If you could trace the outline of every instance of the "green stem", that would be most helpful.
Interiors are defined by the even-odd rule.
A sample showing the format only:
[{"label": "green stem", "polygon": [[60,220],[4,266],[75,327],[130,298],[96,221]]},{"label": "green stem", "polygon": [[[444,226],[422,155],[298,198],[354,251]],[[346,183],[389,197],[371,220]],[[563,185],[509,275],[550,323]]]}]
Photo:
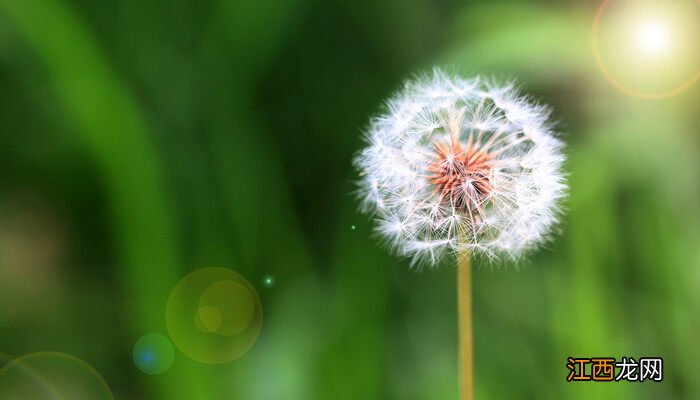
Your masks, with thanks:
[{"label": "green stem", "polygon": [[460,400],[474,400],[474,384],[473,341],[472,289],[471,274],[471,261],[468,251],[465,250],[458,254],[458,264],[457,269],[458,279],[458,315],[459,337],[459,368]]}]

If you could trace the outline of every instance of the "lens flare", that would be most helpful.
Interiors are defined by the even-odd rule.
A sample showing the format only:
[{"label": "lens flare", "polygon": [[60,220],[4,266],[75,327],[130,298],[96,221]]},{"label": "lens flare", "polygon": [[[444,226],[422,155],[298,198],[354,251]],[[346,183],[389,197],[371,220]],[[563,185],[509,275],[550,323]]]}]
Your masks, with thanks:
[{"label": "lens flare", "polygon": [[163,335],[153,333],[142,336],[135,344],[133,351],[133,358],[134,362],[139,369],[146,374],[155,375],[166,372],[172,365],[174,358],[174,349],[170,340]]},{"label": "lens flare", "polygon": [[270,275],[271,274],[266,274],[263,278],[262,280],[263,284],[266,288],[270,288],[274,286],[275,284],[275,280],[274,276]]},{"label": "lens flare", "polygon": [[662,2],[647,0],[603,0],[597,11],[592,28],[592,47],[596,63],[605,77],[615,88],[629,95],[650,99],[659,99],[676,95],[688,89],[700,80],[700,53],[697,46],[697,39],[700,35],[700,1],[690,0],[666,0]]},{"label": "lens flare", "polygon": [[227,363],[241,357],[254,345],[260,332],[262,324],[262,305],[255,289],[246,278],[231,270],[222,268],[205,268],[193,272],[183,278],[172,290],[166,306],[166,323],[169,335],[176,347],[192,360],[207,364],[218,364]]},{"label": "lens flare", "polygon": [[646,21],[639,25],[636,36],[636,40],[639,51],[651,56],[657,56],[661,55],[667,50],[671,44],[671,33],[669,27],[661,21]]},{"label": "lens flare", "polygon": [[93,368],[82,360],[68,354],[56,352],[39,352],[29,354],[12,360],[0,370],[0,399],[25,400],[53,400],[60,399],[83,400],[115,400],[110,389],[100,374]]}]

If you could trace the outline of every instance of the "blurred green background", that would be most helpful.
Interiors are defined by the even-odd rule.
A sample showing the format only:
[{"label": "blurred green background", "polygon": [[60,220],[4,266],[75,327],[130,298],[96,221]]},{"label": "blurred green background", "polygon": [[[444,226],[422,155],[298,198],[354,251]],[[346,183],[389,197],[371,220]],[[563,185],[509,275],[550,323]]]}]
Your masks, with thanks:
[{"label": "blurred green background", "polygon": [[[517,78],[524,91],[553,106],[567,145],[570,195],[559,238],[522,265],[478,265],[474,275],[477,398],[482,399],[700,399],[695,363],[700,357],[700,113],[700,84],[668,100],[635,99],[613,88],[596,67],[590,47],[590,30],[598,1],[530,1],[389,0],[373,2],[302,0],[168,1],[0,0],[0,351],[11,357],[43,350],[63,351],[87,361],[102,374],[118,399],[457,399],[455,271],[449,264],[436,270],[410,271],[407,260],[391,257],[372,237],[372,221],[356,211],[351,158],[362,146],[360,133],[388,95],[413,74],[445,64],[462,73]],[[176,351],[174,365],[161,376],[140,373],[131,359],[132,346],[143,334],[165,333],[164,306],[174,284],[190,271],[209,266],[229,267],[245,276],[258,289],[264,308],[263,330],[256,344],[242,359],[220,366],[198,364]],[[566,383],[566,356],[664,357],[663,383]],[[262,285],[265,274],[275,277],[273,287]]]}]

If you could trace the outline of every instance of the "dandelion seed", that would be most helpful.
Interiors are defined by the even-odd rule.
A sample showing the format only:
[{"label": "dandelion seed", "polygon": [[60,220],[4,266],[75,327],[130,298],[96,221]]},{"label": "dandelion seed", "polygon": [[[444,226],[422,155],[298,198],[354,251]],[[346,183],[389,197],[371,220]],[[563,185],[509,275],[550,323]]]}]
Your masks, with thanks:
[{"label": "dandelion seed", "polygon": [[566,186],[561,168],[564,159],[561,141],[553,135],[548,109],[518,94],[512,85],[497,85],[478,78],[468,79],[453,78],[437,69],[432,76],[407,83],[402,92],[388,101],[388,113],[373,120],[366,136],[367,147],[354,160],[360,174],[359,191],[364,210],[371,211],[381,221],[401,220],[401,230],[379,226],[379,231],[398,254],[409,257],[417,264],[437,265],[445,255],[468,251],[471,255],[499,259],[506,258],[517,259],[549,238],[549,233],[559,214],[558,204],[565,193]]}]

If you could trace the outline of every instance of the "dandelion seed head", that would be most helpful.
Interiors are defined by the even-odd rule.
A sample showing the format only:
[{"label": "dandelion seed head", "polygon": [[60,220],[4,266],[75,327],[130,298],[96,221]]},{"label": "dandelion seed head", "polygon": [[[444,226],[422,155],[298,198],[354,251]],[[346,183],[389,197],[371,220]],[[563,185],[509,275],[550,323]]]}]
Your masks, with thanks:
[{"label": "dandelion seed head", "polygon": [[431,76],[407,83],[401,92],[388,101],[386,114],[374,119],[365,136],[367,146],[353,160],[361,175],[358,184],[362,210],[375,214],[378,223],[376,230],[396,253],[411,258],[415,265],[437,265],[445,256],[465,250],[493,261],[505,258],[517,259],[549,238],[553,226],[558,222],[559,204],[567,191],[563,172],[563,143],[554,135],[548,108],[518,94],[512,84],[501,85],[478,78],[464,79],[450,76],[438,69]]}]

